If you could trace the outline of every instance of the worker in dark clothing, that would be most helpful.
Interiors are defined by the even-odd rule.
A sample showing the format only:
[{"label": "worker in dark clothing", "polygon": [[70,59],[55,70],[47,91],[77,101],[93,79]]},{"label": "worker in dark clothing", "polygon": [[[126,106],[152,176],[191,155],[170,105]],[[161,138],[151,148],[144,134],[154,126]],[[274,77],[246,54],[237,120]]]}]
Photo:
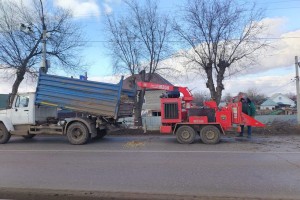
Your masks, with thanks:
[{"label": "worker in dark clothing", "polygon": [[[242,112],[252,117],[254,117],[256,112],[256,109],[254,103],[248,98],[241,98],[242,106]],[[251,138],[252,131],[252,127],[251,126],[247,126],[247,134],[248,132],[247,138]],[[241,125],[241,131],[239,135],[237,136],[239,137],[243,137],[244,129],[244,125]]]}]

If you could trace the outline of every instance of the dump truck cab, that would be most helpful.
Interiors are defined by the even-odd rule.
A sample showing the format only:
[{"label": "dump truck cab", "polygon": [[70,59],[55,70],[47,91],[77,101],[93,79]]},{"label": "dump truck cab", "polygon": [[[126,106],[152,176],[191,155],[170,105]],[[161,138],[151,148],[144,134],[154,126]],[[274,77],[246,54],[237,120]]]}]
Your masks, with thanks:
[{"label": "dump truck cab", "polygon": [[36,115],[35,111],[35,107],[34,103],[35,99],[35,93],[21,93],[23,94],[18,94],[16,95],[14,100],[13,101],[12,106],[10,109],[0,110],[0,120],[6,127],[8,131],[15,131],[15,130],[14,126],[20,125],[20,124],[24,125],[35,124],[35,115]]}]

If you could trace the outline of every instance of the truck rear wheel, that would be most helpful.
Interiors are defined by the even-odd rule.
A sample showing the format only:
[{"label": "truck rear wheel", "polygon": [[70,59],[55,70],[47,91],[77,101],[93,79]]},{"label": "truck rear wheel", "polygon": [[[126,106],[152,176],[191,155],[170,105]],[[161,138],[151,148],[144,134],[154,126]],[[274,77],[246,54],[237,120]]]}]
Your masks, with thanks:
[{"label": "truck rear wheel", "polygon": [[70,143],[76,145],[81,145],[87,143],[90,137],[90,135],[87,128],[83,123],[79,122],[74,122],[68,127],[67,132],[67,137]]},{"label": "truck rear wheel", "polygon": [[5,124],[0,123],[0,144],[4,144],[8,142],[11,136],[11,134],[9,133],[4,125]]},{"label": "truck rear wheel", "polygon": [[177,141],[182,144],[190,144],[194,142],[196,136],[196,132],[195,131],[192,127],[188,126],[182,126],[178,128],[176,132]]},{"label": "truck rear wheel", "polygon": [[215,144],[219,142],[220,140],[220,130],[215,126],[211,125],[207,125],[202,128],[200,132],[200,136],[202,140],[205,144]]}]

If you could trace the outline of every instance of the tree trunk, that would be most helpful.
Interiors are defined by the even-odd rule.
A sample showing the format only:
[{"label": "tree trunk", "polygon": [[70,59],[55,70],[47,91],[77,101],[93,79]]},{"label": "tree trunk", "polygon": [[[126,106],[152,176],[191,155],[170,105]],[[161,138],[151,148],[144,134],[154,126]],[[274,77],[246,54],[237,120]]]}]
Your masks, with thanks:
[{"label": "tree trunk", "polygon": [[208,64],[205,69],[205,71],[207,75],[207,80],[208,78],[206,85],[206,86],[210,91],[211,99],[216,100],[216,96],[217,97],[215,88],[213,80],[213,75],[212,64]]},{"label": "tree trunk", "polygon": [[16,76],[17,74],[16,79],[13,85],[12,90],[10,97],[9,104],[9,108],[11,108],[16,95],[18,91],[18,89],[21,83],[24,78],[25,73],[26,71],[26,67],[22,67],[24,66],[20,67],[17,71]]},{"label": "tree trunk", "polygon": [[141,115],[143,103],[144,103],[145,89],[143,89],[139,92],[138,97],[135,108],[134,109],[134,123],[135,121],[134,125],[138,127],[142,127],[143,126],[142,121],[142,117]]},{"label": "tree trunk", "polygon": [[216,95],[216,99],[215,99],[217,103],[217,105],[219,105],[222,95],[222,91],[224,90],[223,79],[224,81],[224,76],[226,69],[229,65],[227,62],[220,60],[218,64],[218,68],[219,70],[217,76],[217,80]]},{"label": "tree trunk", "polygon": [[[139,91],[136,102],[135,101],[134,114],[134,125],[138,127],[142,127],[143,126],[142,121],[142,115],[141,117],[142,108],[144,101],[145,92],[145,88],[142,88],[141,91]],[[146,77],[145,70],[142,70],[140,73],[141,77],[141,81],[143,81],[144,82]]]},{"label": "tree trunk", "polygon": [[220,61],[218,65],[218,70],[216,84],[217,85],[216,88],[213,80],[213,69],[212,64],[208,64],[205,69],[205,71],[207,75],[207,80],[208,78],[206,85],[209,90],[210,90],[211,97],[215,102],[216,100],[217,105],[219,105],[222,96],[222,92],[224,89],[223,81],[224,79],[224,75],[227,67],[229,66],[228,63],[224,62],[225,61]]}]

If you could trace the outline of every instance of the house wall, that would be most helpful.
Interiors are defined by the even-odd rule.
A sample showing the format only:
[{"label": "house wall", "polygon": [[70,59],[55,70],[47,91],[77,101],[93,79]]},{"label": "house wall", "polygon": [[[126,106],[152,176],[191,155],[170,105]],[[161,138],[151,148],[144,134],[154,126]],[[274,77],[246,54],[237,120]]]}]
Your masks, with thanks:
[{"label": "house wall", "polygon": [[292,101],[292,100],[288,98],[283,95],[279,95],[272,99],[274,102],[278,103],[280,102],[284,104],[288,104],[292,106],[290,107],[294,107],[295,105],[294,101]]},{"label": "house wall", "polygon": [[162,90],[149,90],[151,91],[146,91],[145,96],[145,101],[142,108],[144,111],[145,115],[150,116],[151,116],[152,111],[159,111],[161,110],[160,105],[160,96],[166,91]]},{"label": "house wall", "polygon": [[275,108],[275,106],[262,106],[261,104],[260,109],[261,110],[274,110]]}]

